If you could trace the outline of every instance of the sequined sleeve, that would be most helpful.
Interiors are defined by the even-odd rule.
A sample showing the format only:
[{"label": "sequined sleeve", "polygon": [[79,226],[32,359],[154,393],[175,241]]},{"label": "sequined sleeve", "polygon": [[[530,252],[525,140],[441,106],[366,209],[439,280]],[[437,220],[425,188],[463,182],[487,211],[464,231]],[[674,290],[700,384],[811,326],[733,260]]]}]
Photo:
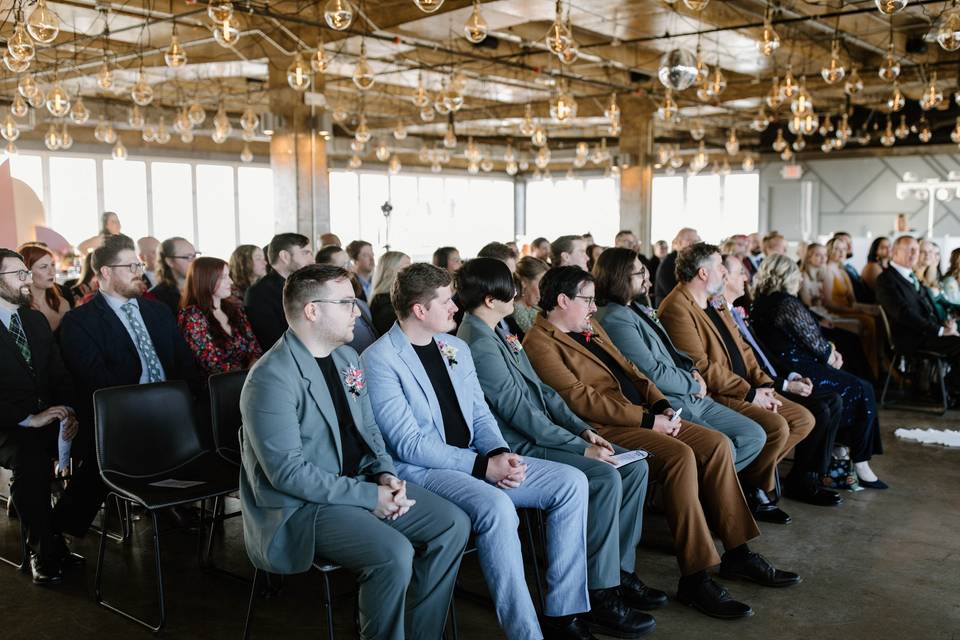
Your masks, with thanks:
[{"label": "sequined sleeve", "polygon": [[784,296],[774,315],[774,322],[777,327],[797,341],[801,346],[817,356],[816,357],[824,362],[828,361],[832,349],[830,343],[824,338],[817,321],[798,298],[794,296]]}]

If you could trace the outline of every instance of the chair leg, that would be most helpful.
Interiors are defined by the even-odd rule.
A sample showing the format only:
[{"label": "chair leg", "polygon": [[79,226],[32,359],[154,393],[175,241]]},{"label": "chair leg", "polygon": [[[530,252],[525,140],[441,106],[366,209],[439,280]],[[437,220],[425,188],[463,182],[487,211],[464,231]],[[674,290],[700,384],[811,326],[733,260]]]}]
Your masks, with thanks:
[{"label": "chair leg", "polygon": [[898,355],[895,351],[889,365],[880,400],[880,404],[882,408],[887,408],[887,403],[886,398],[896,362],[898,358]]},{"label": "chair leg", "polygon": [[257,596],[257,588],[261,572],[255,568],[253,577],[252,584],[245,621],[242,634],[242,640],[248,640],[250,636],[250,628],[255,604]]},{"label": "chair leg", "polygon": [[451,635],[452,640],[459,640],[459,634],[458,623],[455,604],[455,597],[451,596],[450,605],[448,611],[448,618]]},{"label": "chair leg", "polygon": [[323,581],[323,591],[324,605],[326,609],[327,625],[328,636],[329,640],[335,640],[334,629],[334,622],[332,606],[332,590],[328,573],[324,571],[321,572]]},{"label": "chair leg", "polygon": [[947,390],[945,376],[946,378],[946,362],[942,359],[938,359],[937,363],[941,400],[942,401],[940,415],[944,415],[949,407],[949,395]]},{"label": "chair leg", "polygon": [[535,585],[537,593],[537,598],[541,614],[545,611],[544,607],[545,603],[539,563],[537,556],[537,552],[531,519],[529,511],[524,513],[523,519],[525,528],[526,540],[530,550],[530,555],[534,571]]}]

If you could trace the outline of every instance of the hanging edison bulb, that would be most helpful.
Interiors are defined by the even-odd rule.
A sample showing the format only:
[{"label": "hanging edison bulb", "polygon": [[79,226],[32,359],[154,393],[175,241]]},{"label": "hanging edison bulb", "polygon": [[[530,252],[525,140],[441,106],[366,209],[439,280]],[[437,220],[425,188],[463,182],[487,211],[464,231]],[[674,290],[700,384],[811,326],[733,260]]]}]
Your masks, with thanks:
[{"label": "hanging edison bulb", "polygon": [[716,98],[722,94],[726,88],[727,82],[719,64],[714,69],[712,76],[708,80],[706,87],[707,94],[712,98]]},{"label": "hanging edison bulb", "polygon": [[414,0],[417,7],[422,11],[429,14],[435,13],[443,4],[445,0]]},{"label": "hanging edison bulb", "polygon": [[789,146],[783,150],[780,155],[781,159],[786,162],[793,160],[795,154]]},{"label": "hanging edison bulb", "polygon": [[782,128],[778,128],[776,136],[774,141],[772,144],[772,149],[777,152],[781,152],[787,148],[787,143],[784,137]]},{"label": "hanging edison bulb", "polygon": [[775,110],[779,108],[783,101],[781,90],[778,77],[774,76],[771,82],[771,88],[765,98],[765,102],[771,109]]},{"label": "hanging edison bulb", "polygon": [[851,72],[847,78],[844,87],[845,93],[852,96],[860,93],[863,89],[863,82],[858,72],[858,68],[855,66],[851,68]]},{"label": "hanging edison bulb", "polygon": [[783,100],[787,100],[792,98],[799,88],[795,77],[792,72],[792,70],[789,66],[783,81],[780,86],[780,95]]},{"label": "hanging edison bulb", "polygon": [[703,139],[706,133],[704,125],[700,119],[695,120],[690,129],[690,135],[694,141],[699,141]]},{"label": "hanging edison bulb", "polygon": [[770,119],[762,104],[761,107],[752,120],[750,124],[751,129],[756,132],[763,132],[768,128]]},{"label": "hanging edison bulb", "polygon": [[422,121],[426,122],[430,122],[434,120],[436,116],[436,112],[433,107],[428,106],[422,108],[420,112],[420,117]]},{"label": "hanging edison bulb", "polygon": [[448,149],[454,149],[457,145],[457,138],[455,134],[454,127],[452,123],[448,123],[446,131],[442,141],[444,147]]},{"label": "hanging edison bulb", "polygon": [[144,126],[141,133],[141,137],[144,142],[149,143],[157,141],[157,127],[151,123],[147,122]]},{"label": "hanging edison bulb", "polygon": [[845,111],[842,115],[836,131],[836,138],[841,141],[846,142],[852,134],[852,129],[849,124],[849,116]]},{"label": "hanging edison bulb", "polygon": [[6,141],[13,142],[18,138],[20,134],[19,126],[11,113],[8,113],[0,124],[0,134]]},{"label": "hanging edison bulb", "polygon": [[397,124],[393,130],[393,135],[394,139],[400,141],[406,139],[408,134],[405,126],[403,122],[398,120]]},{"label": "hanging edison bulb", "polygon": [[896,137],[899,139],[904,139],[909,136],[910,130],[909,126],[907,124],[905,115],[901,115],[898,126],[894,132]]},{"label": "hanging edison bulb", "polygon": [[889,147],[894,145],[896,141],[895,133],[894,133],[891,119],[888,116],[886,126],[879,139],[881,144],[886,147]]},{"label": "hanging edison bulb", "polygon": [[834,128],[831,117],[829,113],[821,123],[819,130],[820,136],[827,137],[830,133],[834,131]]},{"label": "hanging edison bulb", "polygon": [[98,86],[104,90],[109,90],[113,85],[113,73],[106,59],[104,59],[97,73],[96,78]]},{"label": "hanging edison bulb", "polygon": [[131,90],[131,98],[136,105],[143,106],[147,106],[153,101],[154,93],[152,88],[146,81],[145,75],[143,71],[142,62],[141,64],[136,81]]},{"label": "hanging edison bulb", "polygon": [[874,0],[879,11],[886,15],[893,15],[898,13],[906,7],[909,1],[910,0]]},{"label": "hanging edison bulb", "polygon": [[59,34],[60,28],[60,21],[56,14],[48,7],[45,0],[39,0],[27,20],[27,29],[31,37],[38,42],[44,44],[49,44],[53,42]]},{"label": "hanging edison bulb", "polygon": [[805,115],[813,110],[813,104],[812,97],[806,88],[805,77],[802,78],[800,87],[795,94],[790,106],[793,113],[797,115]]},{"label": "hanging edison bulb", "polygon": [[83,102],[82,97],[78,95],[77,99],[74,103],[70,110],[70,118],[74,124],[81,125],[87,122],[90,116],[90,113]]},{"label": "hanging edison bulb", "polygon": [[362,160],[358,155],[354,154],[349,160],[347,165],[349,169],[354,170],[359,169],[362,165]]},{"label": "hanging edison bulb", "polygon": [[429,104],[430,100],[428,92],[424,85],[421,77],[418,83],[417,90],[412,100],[414,105],[420,108],[424,108]]},{"label": "hanging edison bulb", "polygon": [[19,21],[15,24],[13,33],[7,41],[7,49],[15,61],[31,61],[35,56],[35,46],[33,41],[28,34],[26,29],[22,21]]},{"label": "hanging edison bulb", "polygon": [[145,118],[142,109],[138,106],[135,105],[129,112],[128,117],[128,123],[131,128],[136,129],[142,129],[145,124]]},{"label": "hanging edison bulb", "polygon": [[940,105],[943,101],[943,96],[942,92],[936,85],[937,76],[936,72],[932,72],[929,84],[920,98],[920,105],[923,110],[927,111]]},{"label": "hanging edison bulb", "polygon": [[610,97],[609,101],[604,111],[604,115],[610,122],[619,121],[620,119],[621,111],[617,103],[616,93],[612,93]]},{"label": "hanging edison bulb", "polygon": [[826,139],[822,144],[820,148],[823,153],[830,153],[835,147],[836,139]]},{"label": "hanging edison bulb", "polygon": [[185,106],[178,110],[173,125],[175,130],[181,133],[184,131],[192,129],[193,125],[189,118],[189,114],[187,109]]},{"label": "hanging edison bulb", "polygon": [[545,169],[549,165],[551,158],[551,152],[548,146],[541,146],[538,150],[534,158],[535,165],[541,169]]},{"label": "hanging edison bulb", "polygon": [[114,160],[122,161],[127,159],[128,155],[127,149],[123,144],[121,139],[118,137],[112,149],[111,155]]},{"label": "hanging edison bulb", "polygon": [[699,144],[697,152],[694,157],[690,162],[690,168],[695,173],[696,173],[704,169],[709,163],[709,158],[705,148],[705,144],[702,140]]},{"label": "hanging edison bulb", "polygon": [[437,109],[442,113],[446,113],[457,112],[464,105],[464,97],[454,82],[449,82],[438,95],[438,101],[443,105]]},{"label": "hanging edison bulb", "polygon": [[897,79],[900,73],[900,65],[894,55],[894,44],[891,42],[888,47],[888,50],[884,60],[878,71],[879,77],[885,81],[892,82]]},{"label": "hanging edison bulb", "polygon": [[658,77],[663,87],[677,91],[682,91],[695,84],[698,74],[697,61],[693,54],[685,49],[675,49],[665,54],[661,59],[658,69]]},{"label": "hanging edison bulb", "polygon": [[32,73],[25,73],[20,79],[18,83],[18,91],[20,95],[27,99],[31,98],[40,93],[40,89]]},{"label": "hanging edison bulb", "polygon": [[516,176],[519,171],[519,164],[515,161],[511,161],[506,163],[505,168],[505,172],[510,176]]},{"label": "hanging edison bulb", "polygon": [[323,41],[321,40],[318,44],[316,50],[311,54],[310,63],[312,70],[316,73],[324,73],[327,69],[329,64],[329,60],[326,55]]},{"label": "hanging edison bulb", "polygon": [[386,144],[385,140],[381,139],[378,143],[375,149],[375,156],[379,161],[384,162],[390,157],[390,151]]},{"label": "hanging edison bulb", "polygon": [[38,90],[35,94],[27,99],[30,106],[36,109],[40,109],[44,106],[45,98],[45,94],[42,90]]},{"label": "hanging edison bulb", "polygon": [[960,144],[960,116],[958,116],[954,128],[951,132],[950,136],[951,140],[955,143]]},{"label": "hanging edison bulb", "polygon": [[730,130],[725,144],[725,148],[729,156],[733,156],[739,154],[740,144],[735,128]]},{"label": "hanging edison bulb", "polygon": [[537,125],[531,137],[531,141],[533,145],[538,147],[542,147],[546,145],[548,140],[548,136],[546,130],[542,125]]},{"label": "hanging edison bulb", "polygon": [[398,155],[394,153],[390,158],[388,165],[388,171],[390,175],[395,175],[399,174],[402,168],[402,165]]},{"label": "hanging edison bulb", "polygon": [[361,143],[365,143],[369,141],[371,137],[371,133],[368,126],[365,114],[361,114],[354,136],[355,140]]},{"label": "hanging edison bulb", "polygon": [[253,161],[254,157],[253,153],[248,144],[244,143],[240,156],[241,161],[244,163],[249,163]]},{"label": "hanging edison bulb", "polygon": [[108,123],[105,130],[104,135],[104,142],[108,144],[113,144],[118,138],[116,131],[112,125]]},{"label": "hanging edison bulb", "polygon": [[30,60],[18,60],[13,57],[8,49],[3,49],[3,61],[5,66],[13,73],[20,73],[26,71],[30,66]]},{"label": "hanging edison bulb", "polygon": [[193,102],[187,110],[190,121],[195,126],[199,126],[204,122],[206,115],[204,108],[197,102]]},{"label": "hanging edison bulb", "polygon": [[259,123],[259,117],[252,107],[248,105],[241,116],[240,123],[242,129],[252,131],[256,129]]},{"label": "hanging edison bulb", "polygon": [[164,59],[167,66],[174,69],[183,67],[187,62],[187,55],[185,50],[180,41],[176,31],[176,26],[174,25],[170,43],[164,54]]},{"label": "hanging edison bulb", "polygon": [[516,155],[515,150],[513,146],[512,141],[508,141],[506,149],[503,155],[503,160],[508,163],[516,161]]},{"label": "hanging edison bulb", "polygon": [[360,56],[352,75],[354,84],[363,92],[371,88],[375,82],[375,78],[372,70],[368,62],[366,52],[365,45],[362,41],[361,46]]},{"label": "hanging edison bulb", "polygon": [[551,52],[557,55],[561,54],[571,45],[572,35],[569,31],[564,23],[562,16],[561,1],[557,0],[555,12],[555,20],[551,25],[546,37],[546,43]]},{"label": "hanging edison bulb", "polygon": [[929,142],[932,138],[932,132],[929,121],[927,120],[925,116],[922,116],[918,124],[918,138],[923,143]]},{"label": "hanging edison bulb", "polygon": [[232,126],[225,109],[225,105],[221,102],[219,107],[212,121],[215,129],[215,133],[219,133],[221,138],[226,141],[232,131]]},{"label": "hanging edison bulb", "polygon": [[684,4],[692,11],[701,11],[709,4],[709,0],[683,0]]},{"label": "hanging edison bulb", "polygon": [[947,8],[940,16],[935,27],[936,31],[936,39],[939,45],[945,50],[951,52],[955,51],[960,48],[960,8],[954,3],[952,7]]},{"label": "hanging edison bulb", "polygon": [[107,123],[103,116],[101,116],[94,130],[94,139],[100,142],[104,142],[105,140],[107,128]]},{"label": "hanging edison bulb", "polygon": [[561,123],[576,117],[578,108],[577,103],[567,86],[566,81],[562,81],[555,97],[550,104],[550,117]]},{"label": "hanging edison bulb", "polygon": [[751,155],[746,155],[743,160],[741,167],[743,171],[748,172],[752,172],[755,167],[755,161]]},{"label": "hanging edison bulb", "polygon": [[58,118],[66,116],[70,109],[71,103],[69,95],[58,80],[47,94],[45,105],[50,114]]},{"label": "hanging edison bulb", "polygon": [[228,48],[234,47],[239,41],[241,36],[239,18],[235,15],[231,14],[228,18],[220,23],[214,28],[213,33],[214,39],[221,47]]},{"label": "hanging edison bulb", "polygon": [[349,28],[352,23],[354,16],[353,8],[349,0],[329,0],[325,6],[324,11],[324,19],[328,26],[333,29],[339,31],[343,31]]},{"label": "hanging edison bulb", "polygon": [[806,143],[805,139],[803,135],[799,135],[794,141],[791,146],[794,151],[799,152],[803,151],[806,147]]},{"label": "hanging edison bulb", "polygon": [[310,87],[312,80],[310,67],[306,63],[301,52],[297,52],[293,60],[287,69],[287,78],[289,86],[293,89],[299,92],[305,91]]},{"label": "hanging edison bulb", "polygon": [[70,149],[72,146],[74,141],[71,134],[70,134],[66,123],[62,123],[60,131],[60,148],[64,150]]},{"label": "hanging edison bulb", "polygon": [[28,106],[22,95],[15,93],[11,105],[10,112],[16,117],[23,117],[27,115],[28,111]]},{"label": "hanging edison bulb", "polygon": [[365,144],[355,139],[350,142],[351,150],[357,153],[362,153],[365,149]]},{"label": "hanging edison bulb", "polygon": [[771,15],[771,10],[769,7],[765,14],[763,29],[760,38],[756,43],[758,51],[764,56],[769,57],[773,55],[776,50],[780,48],[780,37],[774,29],[772,24]]},{"label": "hanging edison bulb", "polygon": [[900,89],[899,83],[895,81],[892,93],[891,94],[887,101],[887,106],[890,111],[894,112],[898,112],[905,106],[906,102],[905,96]]},{"label": "hanging edison bulb", "polygon": [[519,131],[522,136],[531,136],[533,133],[536,127],[532,114],[532,108],[529,103],[525,105],[524,113],[524,117],[519,126]]},{"label": "hanging edison bulb", "polygon": [[214,23],[221,23],[229,19],[233,16],[233,7],[232,2],[221,0],[212,0],[208,3],[207,12],[208,16]]},{"label": "hanging edison bulb", "polygon": [[658,108],[657,113],[657,117],[664,122],[671,122],[675,120],[678,112],[677,105],[673,99],[671,90],[667,89],[665,94],[663,103]]},{"label": "hanging edison bulb", "polygon": [[472,43],[476,44],[481,42],[486,38],[488,31],[488,26],[481,14],[479,1],[475,0],[472,13],[464,25],[463,29],[466,39]]},{"label": "hanging edison bulb", "polygon": [[9,157],[15,156],[18,154],[18,150],[16,146],[13,142],[9,142],[5,148],[6,155]]},{"label": "hanging edison bulb", "polygon": [[482,157],[482,153],[480,148],[471,136],[468,139],[467,145],[465,146],[464,155],[465,159],[472,163],[479,163]]},{"label": "hanging edison bulb", "polygon": [[845,76],[845,67],[840,59],[839,40],[834,39],[831,49],[831,57],[828,63],[821,70],[821,76],[827,84],[834,84],[843,80]]},{"label": "hanging edison bulb", "polygon": [[61,133],[55,124],[51,123],[49,126],[47,131],[44,136],[44,145],[50,150],[56,150],[60,148],[61,142]]}]

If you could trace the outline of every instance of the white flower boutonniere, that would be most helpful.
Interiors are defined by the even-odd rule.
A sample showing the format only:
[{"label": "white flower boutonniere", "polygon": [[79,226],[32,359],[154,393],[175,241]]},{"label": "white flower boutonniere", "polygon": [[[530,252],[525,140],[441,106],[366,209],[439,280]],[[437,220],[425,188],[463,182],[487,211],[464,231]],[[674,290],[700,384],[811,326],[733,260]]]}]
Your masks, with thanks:
[{"label": "white flower boutonniere", "polygon": [[442,355],[446,358],[448,365],[452,367],[457,364],[457,349],[444,341],[437,341],[437,345]]},{"label": "white flower boutonniere", "polygon": [[348,367],[344,372],[344,382],[351,395],[356,399],[360,396],[362,391],[365,387],[365,380],[363,370],[355,367]]}]

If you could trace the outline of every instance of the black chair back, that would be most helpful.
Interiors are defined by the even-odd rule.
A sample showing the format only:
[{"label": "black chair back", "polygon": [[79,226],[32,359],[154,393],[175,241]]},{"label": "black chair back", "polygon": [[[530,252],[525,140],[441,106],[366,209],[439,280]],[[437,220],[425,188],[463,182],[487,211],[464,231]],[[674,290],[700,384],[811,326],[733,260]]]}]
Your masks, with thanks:
[{"label": "black chair back", "polygon": [[168,473],[202,454],[204,450],[199,437],[192,398],[187,383],[182,380],[158,383],[115,387],[98,390],[93,394],[97,454],[101,472],[118,474],[133,478],[146,478]]},{"label": "black chair back", "polygon": [[239,454],[241,449],[238,436],[242,421],[239,404],[241,391],[247,376],[248,370],[241,370],[209,376],[208,381],[211,405],[211,420],[215,447],[219,451],[225,451]]}]

